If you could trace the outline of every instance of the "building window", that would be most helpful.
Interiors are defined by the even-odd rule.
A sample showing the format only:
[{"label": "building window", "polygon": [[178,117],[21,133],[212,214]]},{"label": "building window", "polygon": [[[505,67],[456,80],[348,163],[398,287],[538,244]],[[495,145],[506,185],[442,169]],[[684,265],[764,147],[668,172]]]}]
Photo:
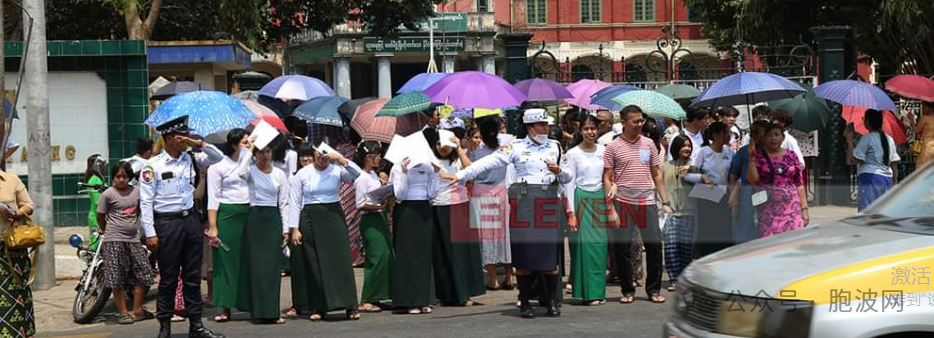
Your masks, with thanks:
[{"label": "building window", "polygon": [[477,12],[489,12],[489,0],[478,0],[476,1],[477,7]]},{"label": "building window", "polygon": [[655,22],[655,0],[634,0],[634,22]]},{"label": "building window", "polygon": [[527,24],[532,25],[543,25],[547,23],[547,0],[527,0],[526,4],[527,4],[526,12],[527,18]]},{"label": "building window", "polygon": [[597,23],[601,22],[601,0],[580,0],[580,11],[581,15],[580,22],[583,23]]}]

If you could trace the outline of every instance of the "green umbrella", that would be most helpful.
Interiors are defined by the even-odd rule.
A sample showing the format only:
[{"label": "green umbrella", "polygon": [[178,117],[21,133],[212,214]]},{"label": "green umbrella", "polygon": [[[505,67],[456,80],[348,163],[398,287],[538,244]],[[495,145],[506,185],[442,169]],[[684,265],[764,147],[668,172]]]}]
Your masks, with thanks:
[{"label": "green umbrella", "polygon": [[830,110],[825,100],[816,96],[813,88],[807,92],[790,99],[777,100],[768,102],[768,106],[775,110],[784,110],[791,114],[793,121],[791,128],[806,132],[823,129],[826,124],[830,119]]},{"label": "green umbrella", "polygon": [[663,94],[675,100],[686,99],[692,99],[698,96],[701,91],[692,86],[681,84],[670,84],[655,89],[656,92]]},{"label": "green umbrella", "polygon": [[378,117],[398,117],[413,113],[419,112],[428,109],[433,105],[429,97],[421,91],[414,91],[398,95],[388,101],[376,115]]},{"label": "green umbrella", "polygon": [[612,98],[611,100],[618,103],[624,107],[630,105],[635,105],[641,108],[643,112],[654,117],[660,117],[681,120],[686,117],[686,113],[680,105],[673,99],[663,94],[654,91],[644,90],[634,90],[622,93]]}]

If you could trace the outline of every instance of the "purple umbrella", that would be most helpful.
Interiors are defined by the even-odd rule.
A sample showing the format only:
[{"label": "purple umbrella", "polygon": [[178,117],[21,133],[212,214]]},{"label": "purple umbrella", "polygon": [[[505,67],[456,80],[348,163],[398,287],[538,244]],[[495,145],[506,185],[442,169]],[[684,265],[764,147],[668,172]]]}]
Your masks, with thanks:
[{"label": "purple umbrella", "polygon": [[335,96],[334,91],[324,82],[316,78],[302,75],[284,75],[274,79],[265,85],[259,90],[259,94],[275,98],[282,88],[287,82],[296,83],[303,89],[304,98],[310,99],[315,97],[324,96]]},{"label": "purple umbrella", "polygon": [[567,99],[565,101],[573,105],[589,110],[598,110],[608,108],[591,103],[591,97],[600,90],[611,86],[611,84],[599,80],[589,79],[583,79],[567,86],[568,91],[573,95],[573,98]]},{"label": "purple umbrella", "polygon": [[758,72],[743,72],[725,77],[712,85],[699,94],[691,103],[691,107],[708,107],[729,106],[745,104],[749,105],[761,102],[792,98],[807,91],[798,84],[778,75]]},{"label": "purple umbrella", "polygon": [[545,101],[572,98],[573,96],[568,90],[556,82],[549,80],[535,78],[521,81],[513,85],[527,96],[526,101]]},{"label": "purple umbrella", "polygon": [[827,82],[819,86],[814,89],[816,96],[845,105],[852,106],[875,109],[881,111],[888,110],[893,112],[897,110],[896,106],[886,93],[880,88],[870,84],[853,80],[837,80]]},{"label": "purple umbrella", "polygon": [[397,94],[401,94],[414,91],[425,91],[429,87],[452,73],[420,73],[407,81],[397,92]]},{"label": "purple umbrella", "polygon": [[484,72],[468,71],[454,73],[445,77],[424,91],[429,96],[432,102],[446,103],[460,109],[479,108],[494,109],[507,107],[518,106],[526,99],[526,95],[501,78]]}]

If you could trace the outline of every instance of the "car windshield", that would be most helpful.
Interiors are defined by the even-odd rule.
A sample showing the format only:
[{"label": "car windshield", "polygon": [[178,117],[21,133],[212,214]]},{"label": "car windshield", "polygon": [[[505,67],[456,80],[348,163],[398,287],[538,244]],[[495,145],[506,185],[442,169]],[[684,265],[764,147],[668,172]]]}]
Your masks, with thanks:
[{"label": "car windshield", "polygon": [[864,212],[866,214],[875,214],[889,217],[908,218],[930,218],[934,217],[934,167],[930,164],[920,169],[920,171],[915,173],[908,179],[898,185]]}]

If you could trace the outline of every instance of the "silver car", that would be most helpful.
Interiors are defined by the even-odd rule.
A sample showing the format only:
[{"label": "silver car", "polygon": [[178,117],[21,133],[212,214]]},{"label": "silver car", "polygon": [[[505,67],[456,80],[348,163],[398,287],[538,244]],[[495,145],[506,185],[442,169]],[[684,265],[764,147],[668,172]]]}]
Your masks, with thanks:
[{"label": "silver car", "polygon": [[934,166],[928,165],[880,199],[860,215],[738,245],[693,262],[680,277],[674,303],[675,311],[664,328],[663,337],[773,337],[778,338],[815,337],[819,338],[842,337],[852,338],[875,337],[934,337],[934,285],[929,281],[934,275]]}]

